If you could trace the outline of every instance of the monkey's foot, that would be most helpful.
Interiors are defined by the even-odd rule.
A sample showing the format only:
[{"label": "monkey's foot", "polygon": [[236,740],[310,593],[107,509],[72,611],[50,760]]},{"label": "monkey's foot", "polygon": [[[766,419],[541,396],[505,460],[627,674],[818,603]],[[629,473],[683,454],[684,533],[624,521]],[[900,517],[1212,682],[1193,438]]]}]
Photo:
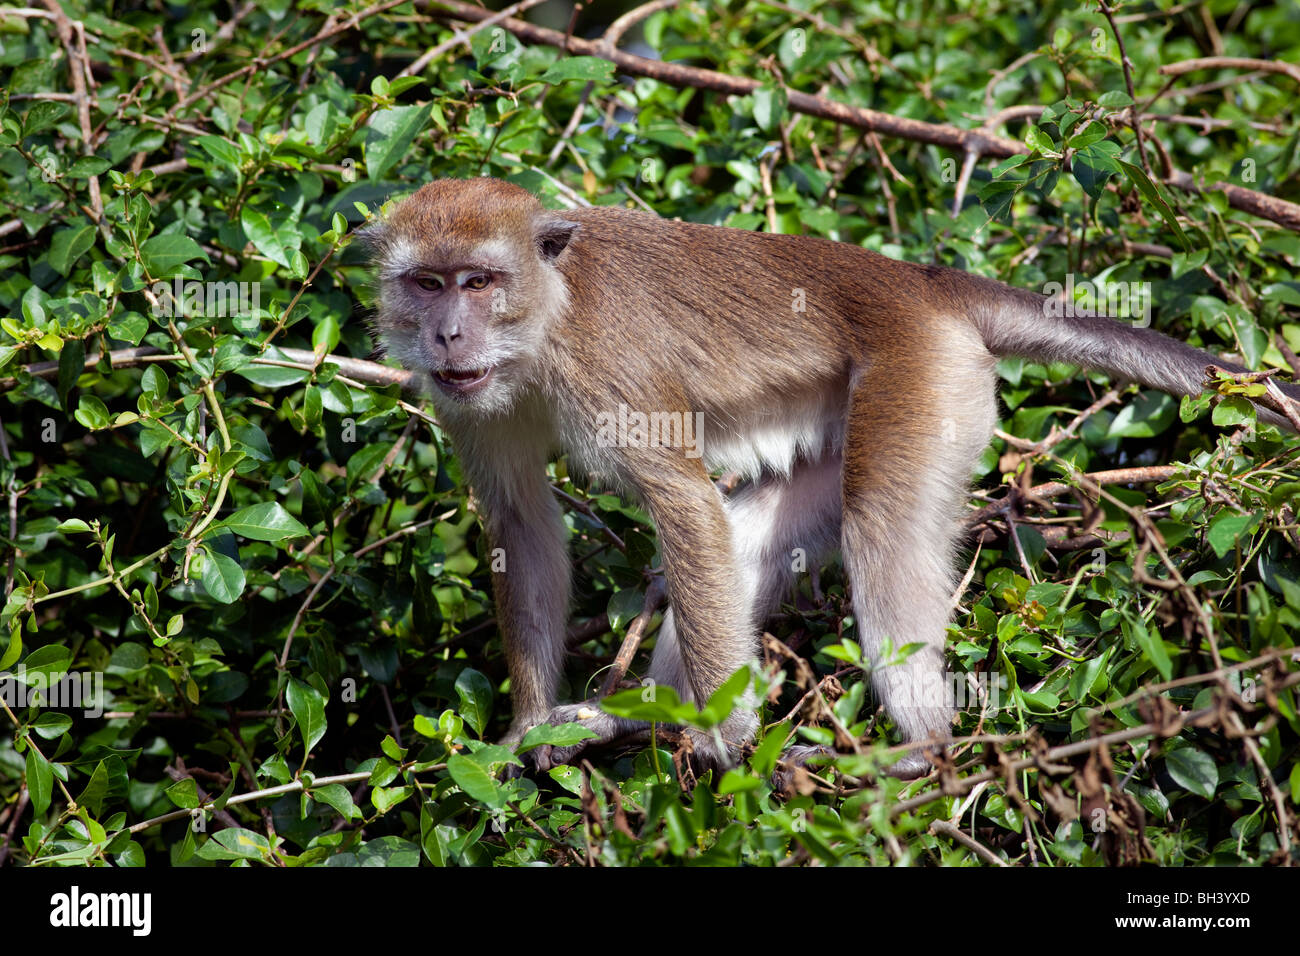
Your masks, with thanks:
[{"label": "monkey's foot", "polygon": [[541,723],[553,725],[576,723],[597,735],[570,746],[541,745],[523,755],[524,762],[538,772],[548,771],[554,767],[572,763],[589,747],[605,745],[639,727],[635,722],[608,714],[600,710],[598,701],[593,699],[582,703],[559,706],[553,709]]},{"label": "monkey's foot", "polygon": [[[597,735],[570,746],[542,745],[522,755],[526,765],[539,773],[564,764],[572,764],[589,748],[596,748],[623,738],[642,736],[649,740],[650,724],[613,716],[599,709],[599,700],[593,699],[582,703],[559,706],[553,709],[541,723],[553,725],[576,723]],[[689,757],[696,774],[710,769],[720,771],[735,765],[736,757],[732,750],[734,742],[752,738],[752,715],[744,714],[739,719],[726,722],[715,733],[687,727],[683,732],[690,740]]]},{"label": "monkey's foot", "polygon": [[883,771],[888,775],[904,780],[911,780],[926,776],[935,770],[935,765],[927,756],[927,752],[934,754],[937,758],[941,755],[932,747],[913,751]]},{"label": "monkey's foot", "polygon": [[[801,785],[801,779],[814,771],[807,768],[808,762],[820,756],[835,757],[835,749],[818,745],[794,745],[784,751],[771,777],[771,783],[777,792],[792,795],[797,792],[805,792]],[[942,752],[931,747],[913,751],[883,771],[886,775],[905,780],[917,779],[928,775],[935,770],[935,764],[926,755],[931,754],[937,759],[942,757]]]},{"label": "monkey's foot", "polygon": [[771,777],[772,786],[780,794],[792,795],[805,792],[805,786],[811,793],[811,785],[806,780],[807,776],[815,771],[807,768],[808,761],[818,757],[834,757],[837,753],[831,748],[820,745],[801,745],[793,745],[783,752]]}]

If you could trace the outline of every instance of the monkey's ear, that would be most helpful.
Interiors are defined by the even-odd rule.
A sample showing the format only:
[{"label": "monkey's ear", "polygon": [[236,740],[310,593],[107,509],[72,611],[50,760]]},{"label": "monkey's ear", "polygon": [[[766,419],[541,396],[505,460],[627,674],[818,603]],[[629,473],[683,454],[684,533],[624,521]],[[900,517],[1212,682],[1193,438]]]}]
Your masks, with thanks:
[{"label": "monkey's ear", "polygon": [[536,229],[536,241],[539,252],[544,260],[553,261],[563,252],[579,227],[578,223],[558,218],[547,218],[539,222]]},{"label": "monkey's ear", "polygon": [[380,219],[376,218],[353,233],[355,239],[366,253],[372,256],[376,255],[384,245],[388,229],[387,223]]}]

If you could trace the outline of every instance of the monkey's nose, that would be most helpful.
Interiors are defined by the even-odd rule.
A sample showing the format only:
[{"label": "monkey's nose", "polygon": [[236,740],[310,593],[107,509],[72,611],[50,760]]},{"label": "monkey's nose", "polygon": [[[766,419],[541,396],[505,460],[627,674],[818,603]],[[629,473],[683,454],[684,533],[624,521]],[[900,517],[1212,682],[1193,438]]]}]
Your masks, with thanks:
[{"label": "monkey's nose", "polygon": [[452,323],[441,325],[436,334],[436,340],[438,344],[447,347],[454,341],[460,338],[461,335],[458,324]]}]

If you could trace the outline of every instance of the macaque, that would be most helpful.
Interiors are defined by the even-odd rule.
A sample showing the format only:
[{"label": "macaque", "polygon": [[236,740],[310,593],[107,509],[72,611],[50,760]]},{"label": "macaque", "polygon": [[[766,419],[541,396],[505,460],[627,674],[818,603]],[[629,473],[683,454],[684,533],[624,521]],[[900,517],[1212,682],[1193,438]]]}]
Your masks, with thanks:
[{"label": "macaque", "polygon": [[[614,207],[549,211],[528,191],[494,178],[432,181],[364,232],[378,275],[377,332],[384,348],[407,368],[426,373],[439,420],[462,460],[492,546],[504,550],[506,567],[492,578],[511,681],[514,720],[502,743],[514,747],[533,725],[579,720],[604,742],[636,728],[589,702],[558,706],[554,696],[564,657],[570,574],[560,509],[545,477],[548,457],[566,452],[572,465],[637,497],[657,529],[670,601],[654,647],[650,677],[700,706],[733,672],[757,659],[759,630],[793,585],[796,552],[810,565],[840,547],[875,694],[911,749],[889,772],[907,778],[931,771],[926,753],[949,738],[955,707],[943,660],[963,502],[972,472],[998,421],[995,360],[1007,354],[1094,368],[1178,395],[1199,394],[1207,365],[1244,370],[1158,333],[1097,315],[1065,315],[1059,301],[950,268],[897,261],[847,243],[679,222]],[[753,709],[741,707],[713,734],[690,732],[693,755],[707,766],[728,767],[757,730]],[[571,760],[581,746],[532,751],[538,769]],[[747,483],[725,498],[710,478],[716,471],[737,471]],[[659,422],[661,429],[610,427],[614,421]],[[1261,419],[1282,424],[1283,417],[1261,408]]]}]

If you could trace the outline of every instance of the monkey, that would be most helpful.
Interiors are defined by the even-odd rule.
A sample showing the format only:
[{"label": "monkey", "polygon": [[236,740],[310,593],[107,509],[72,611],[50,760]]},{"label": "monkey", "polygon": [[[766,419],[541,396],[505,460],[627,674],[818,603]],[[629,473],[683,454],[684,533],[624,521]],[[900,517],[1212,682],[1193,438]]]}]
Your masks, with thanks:
[{"label": "monkey", "polygon": [[[1177,395],[1199,395],[1207,365],[1246,370],[1157,332],[1099,314],[1058,308],[1061,301],[952,268],[898,261],[848,243],[669,220],[613,206],[552,211],[519,185],[483,177],[430,181],[362,231],[376,274],[375,330],[385,352],[424,377],[440,423],[458,453],[491,546],[506,558],[492,580],[510,679],[513,719],[501,743],[514,748],[533,725],[579,721],[597,736],[571,748],[538,748],[527,755],[537,771],[572,760],[588,743],[608,742],[635,727],[587,702],[557,706],[571,580],[561,511],[546,478],[546,463],[556,454],[640,500],[657,530],[669,600],[652,654],[650,678],[700,706],[734,672],[757,659],[759,631],[793,584],[792,552],[815,562],[839,547],[874,692],[909,749],[886,773],[906,779],[930,773],[955,717],[954,694],[944,672],[944,642],[951,611],[962,507],[973,471],[998,422],[995,361],[1007,355],[1098,370]],[[729,767],[758,728],[754,708],[738,707],[713,735],[688,730],[693,757],[705,767]],[[645,428],[609,431],[618,417],[684,424],[663,442],[646,440]],[[720,471],[736,471],[748,481],[725,499],[710,477]],[[1260,419],[1285,426],[1285,417],[1261,408]],[[687,422],[700,422],[691,442],[682,440]]]}]

